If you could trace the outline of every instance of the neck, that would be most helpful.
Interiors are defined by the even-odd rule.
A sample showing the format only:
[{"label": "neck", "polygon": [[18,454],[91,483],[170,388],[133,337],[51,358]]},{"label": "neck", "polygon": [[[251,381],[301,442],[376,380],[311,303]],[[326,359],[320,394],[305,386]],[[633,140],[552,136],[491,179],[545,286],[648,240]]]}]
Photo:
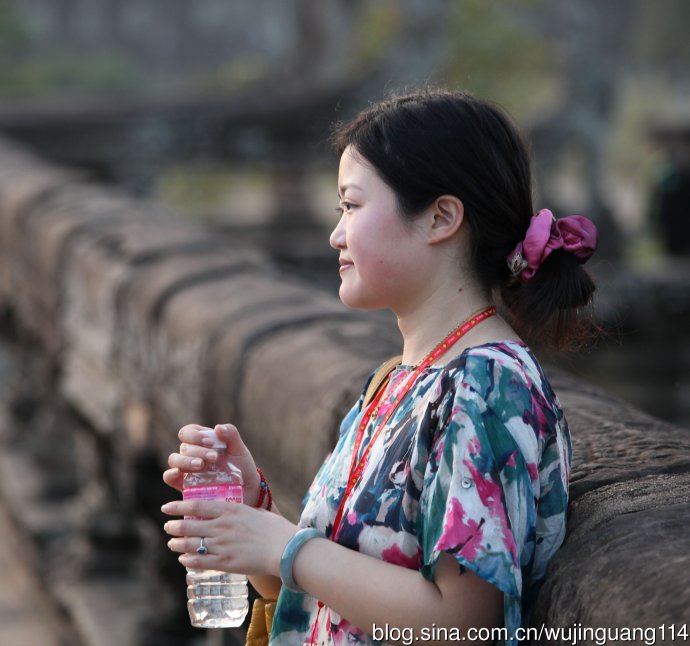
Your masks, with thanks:
[{"label": "neck", "polygon": [[[421,303],[407,311],[397,313],[398,325],[404,341],[403,350],[403,365],[417,365],[453,330],[472,315],[491,305],[491,300],[479,291],[466,288],[459,292],[455,286],[452,291],[439,289],[432,293]],[[454,354],[471,344],[466,342],[476,336],[475,329],[471,331],[452,348]]]}]

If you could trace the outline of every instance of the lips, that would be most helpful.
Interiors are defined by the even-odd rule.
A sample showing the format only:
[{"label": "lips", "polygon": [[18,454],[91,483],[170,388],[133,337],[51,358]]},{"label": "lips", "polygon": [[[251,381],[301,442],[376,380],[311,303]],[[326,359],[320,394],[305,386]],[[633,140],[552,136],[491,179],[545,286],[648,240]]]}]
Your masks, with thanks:
[{"label": "lips", "polygon": [[339,271],[342,272],[353,265],[353,262],[340,259],[339,262],[340,263],[340,267]]}]

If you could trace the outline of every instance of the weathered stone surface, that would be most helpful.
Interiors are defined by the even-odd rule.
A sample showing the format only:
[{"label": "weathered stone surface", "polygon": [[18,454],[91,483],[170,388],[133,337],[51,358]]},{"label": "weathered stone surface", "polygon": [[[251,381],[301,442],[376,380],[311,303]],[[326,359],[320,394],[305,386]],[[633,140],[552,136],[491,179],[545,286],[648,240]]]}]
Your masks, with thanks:
[{"label": "weathered stone surface", "polygon": [[533,624],[566,627],[578,623],[584,626],[654,626],[687,620],[687,609],[690,605],[690,533],[686,530],[690,517],[690,431],[654,419],[592,387],[552,368],[549,373],[567,414],[573,442],[573,465],[570,484],[569,526],[565,542],[550,565],[546,582],[541,589]]},{"label": "weathered stone surface", "polygon": [[233,276],[253,269],[258,269],[263,258],[251,249],[230,249],[226,251],[211,249],[206,253],[192,254],[177,253],[138,268],[116,296],[119,325],[118,346],[116,353],[118,370],[122,372],[131,390],[135,392],[139,389],[148,390],[159,378],[161,366],[165,361],[167,349],[163,350],[165,355],[154,359],[153,352],[159,346],[156,339],[160,332],[160,322],[164,312],[171,300],[183,292],[208,283],[224,282]]},{"label": "weathered stone surface", "polygon": [[[163,224],[155,220],[134,220],[131,208],[122,213],[125,217],[111,219],[87,235],[83,235],[71,245],[69,262],[65,262],[62,274],[64,282],[64,301],[60,313],[63,329],[63,340],[68,348],[64,355],[63,391],[99,429],[109,430],[122,426],[123,416],[124,382],[118,367],[118,353],[129,344],[121,335],[126,331],[120,316],[123,305],[122,294],[141,269],[171,257],[188,254],[197,255],[214,246],[214,241],[207,233],[171,222]],[[146,312],[141,312],[142,318],[146,319]]]},{"label": "weathered stone surface", "polygon": [[671,474],[649,475],[607,485],[592,490],[571,501],[569,512],[571,528],[568,534],[568,541],[577,541],[584,540],[601,525],[616,517],[662,507],[669,504],[674,505],[690,502],[690,472]]},{"label": "weathered stone surface", "polygon": [[10,144],[6,139],[0,143],[0,209],[3,213],[0,223],[0,241],[5,241],[25,208],[33,201],[58,188],[62,189],[69,183],[83,178],[83,173],[56,166],[39,159],[22,148]]},{"label": "weathered stone surface", "polygon": [[[533,624],[566,627],[578,623],[589,627],[610,626],[654,626],[687,623],[690,600],[690,541],[686,523],[690,515],[690,500],[687,493],[690,477],[686,474],[683,478],[684,493],[669,502],[668,490],[661,489],[656,497],[661,506],[620,513],[592,526],[575,537],[569,537],[550,565],[547,578],[541,590]],[[662,480],[655,483],[661,487],[671,484]]]},{"label": "weathered stone surface", "polygon": [[574,456],[571,477],[571,499],[575,500],[586,492],[611,483],[636,479],[650,474],[690,472],[690,431],[668,424],[644,414],[630,406],[611,397],[600,389],[585,384],[558,371],[552,370],[548,373],[564,407],[570,424]]},{"label": "weathered stone surface", "polygon": [[[262,458],[262,467],[279,492],[284,492],[281,502],[296,517],[302,497],[325,457],[335,445],[341,420],[359,396],[366,378],[383,359],[395,354],[397,337],[394,330],[375,322],[354,320],[345,322],[321,319],[305,325],[287,328],[256,346],[247,359],[247,368],[242,381],[238,382],[241,414],[238,423],[251,451]],[[231,406],[226,403],[226,408],[219,411],[220,418],[233,420]],[[367,336],[368,343],[357,345],[359,336]]]},{"label": "weathered stone surface", "polygon": [[[163,468],[163,457],[177,445],[176,432],[183,423],[234,421],[273,482],[277,499],[293,518],[311,478],[336,439],[340,419],[357,397],[368,374],[385,358],[397,352],[399,337],[391,322],[369,314],[347,311],[337,300],[277,273],[258,250],[216,239],[207,231],[160,218],[155,208],[77,182],[24,157],[12,168],[15,151],[0,144],[0,297],[14,308],[20,327],[32,331],[60,369],[62,392],[90,423],[103,442],[103,452],[124,471],[141,469],[140,454],[153,451],[161,457],[153,472]],[[655,420],[554,368],[547,370],[569,418],[574,451],[571,485],[570,522],[565,544],[554,559],[539,598],[534,622],[555,626],[654,625],[687,621],[690,604],[690,432]]]},{"label": "weathered stone surface", "polygon": [[211,409],[215,414],[228,413],[239,423],[245,422],[245,412],[240,405],[242,381],[248,366],[250,354],[259,344],[273,336],[279,336],[287,329],[295,331],[315,321],[347,316],[338,304],[320,295],[312,294],[304,286],[286,283],[279,286],[270,280],[253,278],[243,284],[237,283],[238,292],[244,289],[249,290],[234,300],[236,308],[224,321],[223,328],[215,340],[216,353],[210,368],[211,382],[226,388],[225,393],[220,400],[211,397]]},{"label": "weathered stone surface", "polygon": [[0,508],[0,531],[3,537],[3,549],[0,553],[0,564],[3,574],[3,584],[0,588],[0,616],[2,620],[1,633],[3,644],[27,646],[63,646],[68,643],[74,643],[74,635],[65,625],[64,618],[59,616],[53,604],[47,599],[39,579],[33,570],[29,570],[24,566],[24,562],[34,562],[37,558],[36,550],[17,529],[13,520],[8,517],[6,510]]},{"label": "weathered stone surface", "polygon": [[[11,161],[6,160],[0,178],[0,253],[6,260],[0,264],[0,300],[11,302],[14,309],[26,310],[26,328],[30,333],[43,336],[46,348],[53,352],[58,339],[52,324],[56,317],[55,296],[45,297],[46,293],[55,294],[55,290],[47,289],[47,283],[52,286],[52,281],[38,278],[32,260],[36,257],[32,250],[35,239],[23,226],[23,218],[35,204],[42,201],[54,192],[63,190],[73,176],[67,173],[38,164],[35,173],[27,159],[14,166]],[[33,285],[36,289],[28,290],[26,285]],[[44,296],[42,303],[39,294]],[[43,327],[41,321],[47,322]]]}]

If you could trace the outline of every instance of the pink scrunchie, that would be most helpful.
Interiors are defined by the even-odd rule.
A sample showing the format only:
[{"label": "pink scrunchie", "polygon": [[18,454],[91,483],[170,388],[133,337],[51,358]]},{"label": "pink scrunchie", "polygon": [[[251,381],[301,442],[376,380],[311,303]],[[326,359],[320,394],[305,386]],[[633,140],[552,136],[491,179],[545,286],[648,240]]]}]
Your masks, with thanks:
[{"label": "pink scrunchie", "polygon": [[598,233],[594,224],[586,216],[572,215],[556,220],[550,210],[542,208],[531,220],[524,241],[520,242],[509,255],[507,261],[513,275],[520,277],[521,282],[525,283],[531,279],[544,261],[554,250],[562,248],[576,257],[580,263],[585,263],[595,251],[597,244]]}]

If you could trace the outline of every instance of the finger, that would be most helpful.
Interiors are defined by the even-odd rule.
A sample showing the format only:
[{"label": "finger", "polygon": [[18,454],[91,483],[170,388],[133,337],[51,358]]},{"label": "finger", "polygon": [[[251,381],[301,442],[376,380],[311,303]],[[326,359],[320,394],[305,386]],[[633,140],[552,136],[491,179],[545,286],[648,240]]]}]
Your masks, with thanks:
[{"label": "finger", "polygon": [[191,458],[200,458],[207,461],[213,461],[217,459],[218,455],[217,451],[206,447],[193,444],[184,443],[180,445],[180,454]]},{"label": "finger", "polygon": [[182,520],[172,520],[165,523],[163,527],[164,531],[171,536],[175,537],[206,536],[214,532],[214,528],[208,521],[188,519]]},{"label": "finger", "polygon": [[162,476],[164,482],[169,486],[181,492],[182,482],[182,474],[178,468],[172,468],[165,471]]},{"label": "finger", "polygon": [[212,519],[224,514],[231,514],[235,512],[237,508],[243,506],[236,503],[221,501],[195,500],[177,500],[165,504],[161,507],[161,511],[167,515],[176,516],[187,516],[206,519]]},{"label": "finger", "polygon": [[213,439],[205,438],[201,430],[210,430],[206,427],[194,424],[183,426],[178,433],[178,437],[181,443],[184,443],[208,447],[213,445]]},{"label": "finger", "polygon": [[182,472],[198,471],[204,468],[204,460],[201,458],[194,458],[175,453],[169,456],[168,461],[169,466]]},{"label": "finger", "polygon": [[168,462],[169,467],[178,469],[182,471],[197,471],[206,467],[206,465],[214,463],[218,458],[217,452],[205,450],[200,447],[196,447],[197,450],[189,453],[173,453],[169,455]]},{"label": "finger", "polygon": [[[199,554],[198,550],[201,546],[201,537],[174,537],[169,540],[167,544],[168,547],[171,551],[183,554]],[[204,542],[203,544],[207,551],[202,556],[210,554],[212,549],[207,538],[204,538]]]},{"label": "finger", "polygon": [[222,557],[209,553],[202,555],[195,553],[183,553],[178,557],[178,561],[183,565],[189,569],[202,569],[211,570],[228,571],[225,567],[224,560]]},{"label": "finger", "polygon": [[233,454],[248,452],[248,450],[245,445],[236,426],[229,423],[215,425],[215,430],[218,438],[225,442],[228,448],[228,453]]}]

